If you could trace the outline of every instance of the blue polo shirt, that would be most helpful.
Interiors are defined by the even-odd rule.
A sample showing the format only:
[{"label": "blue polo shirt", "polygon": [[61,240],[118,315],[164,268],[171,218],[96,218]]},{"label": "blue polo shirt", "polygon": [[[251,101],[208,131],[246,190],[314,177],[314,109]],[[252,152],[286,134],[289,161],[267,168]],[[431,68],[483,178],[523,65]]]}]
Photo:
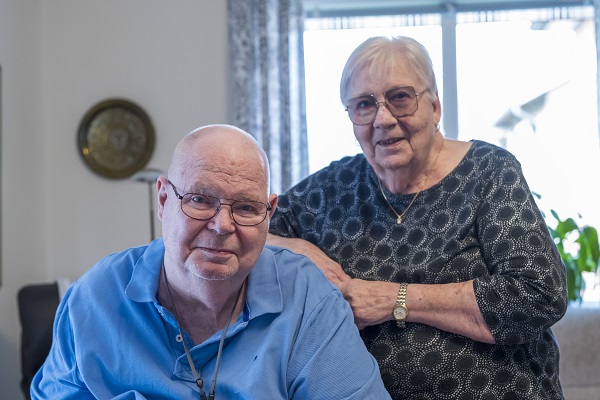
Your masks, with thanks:
[{"label": "blue polo shirt", "polygon": [[[244,309],[237,320],[229,327],[217,378],[216,399],[389,399],[381,380],[377,363],[365,347],[355,326],[351,309],[340,293],[308,258],[278,247],[266,247],[249,275]],[[46,362],[34,378],[31,388],[32,399],[198,399],[198,391],[184,350],[174,316],[157,302],[157,292],[164,247],[162,240],[158,239],[146,246],[131,249],[105,257],[71,286],[58,307],[54,327],[53,344]],[[212,380],[221,332],[217,333],[196,347],[185,333],[194,362],[204,381],[207,393]]]}]

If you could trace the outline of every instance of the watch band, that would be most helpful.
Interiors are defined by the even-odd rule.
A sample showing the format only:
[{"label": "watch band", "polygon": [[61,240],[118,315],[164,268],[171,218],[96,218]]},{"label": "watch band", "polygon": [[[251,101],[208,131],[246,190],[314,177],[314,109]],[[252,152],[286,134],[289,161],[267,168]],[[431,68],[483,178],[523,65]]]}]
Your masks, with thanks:
[{"label": "watch band", "polygon": [[399,287],[398,293],[397,296],[396,307],[400,307],[404,309],[405,310],[405,314],[403,319],[396,319],[397,326],[400,328],[405,328],[406,324],[404,319],[408,314],[408,310],[406,306],[406,293],[408,284],[406,283],[401,283]]}]

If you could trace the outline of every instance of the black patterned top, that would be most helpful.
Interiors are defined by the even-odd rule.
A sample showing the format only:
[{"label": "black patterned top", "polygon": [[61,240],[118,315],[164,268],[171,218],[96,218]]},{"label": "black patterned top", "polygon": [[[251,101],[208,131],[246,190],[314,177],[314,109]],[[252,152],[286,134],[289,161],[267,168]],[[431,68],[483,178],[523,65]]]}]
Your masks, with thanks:
[{"label": "black patterned top", "polygon": [[[407,323],[404,330],[391,321],[365,328],[361,333],[365,344],[378,361],[385,385],[394,399],[563,399],[558,373],[559,350],[550,328],[566,311],[566,272],[542,215],[535,203],[517,160],[505,149],[480,141],[473,141],[471,148],[456,168],[436,185],[423,191],[399,224],[380,192],[376,175],[362,154],[341,159],[307,178],[280,196],[277,210],[270,224],[270,232],[282,236],[303,238],[318,246],[353,278],[397,282],[436,284],[473,280],[477,303],[496,341],[495,345],[486,344],[418,323]],[[386,191],[387,198],[399,214],[405,209],[414,195],[395,195]]]}]

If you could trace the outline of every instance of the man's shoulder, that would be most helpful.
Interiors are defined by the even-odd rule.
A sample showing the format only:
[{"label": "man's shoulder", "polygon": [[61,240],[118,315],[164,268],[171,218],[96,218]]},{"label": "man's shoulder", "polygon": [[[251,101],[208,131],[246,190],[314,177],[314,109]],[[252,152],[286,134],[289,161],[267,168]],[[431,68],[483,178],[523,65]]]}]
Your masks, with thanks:
[{"label": "man's shoulder", "polygon": [[271,253],[283,304],[283,310],[304,310],[303,315],[313,315],[313,311],[325,307],[334,307],[343,297],[339,289],[329,281],[321,270],[307,257],[285,248],[273,246],[265,246],[265,252]]},{"label": "man's shoulder", "polygon": [[284,280],[288,279],[292,280],[305,279],[313,282],[322,284],[324,288],[334,287],[327,279],[323,273],[307,256],[294,252],[287,248],[270,245],[266,245],[264,250],[272,254],[275,266],[281,279]]},{"label": "man's shoulder", "polygon": [[268,244],[264,246],[264,250],[272,255],[276,261],[284,261],[292,265],[297,266],[302,266],[305,264],[309,264],[317,268],[312,261],[306,256],[302,254],[297,253],[293,251],[288,248]]},{"label": "man's shoulder", "polygon": [[83,274],[80,278],[75,281],[75,286],[79,286],[81,290],[98,292],[102,290],[119,286],[125,286],[130,280],[136,264],[144,253],[148,246],[141,246],[139,247],[134,247],[108,254],[101,259]]}]

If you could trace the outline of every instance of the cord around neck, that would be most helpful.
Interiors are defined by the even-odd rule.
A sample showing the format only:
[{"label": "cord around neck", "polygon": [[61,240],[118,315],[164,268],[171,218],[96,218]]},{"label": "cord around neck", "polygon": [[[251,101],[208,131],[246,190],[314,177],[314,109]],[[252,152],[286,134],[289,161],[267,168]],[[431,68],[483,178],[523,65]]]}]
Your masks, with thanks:
[{"label": "cord around neck", "polygon": [[221,335],[213,376],[209,392],[208,399],[204,390],[204,382],[200,374],[197,370],[194,363],[186,341],[182,327],[178,319],[180,319],[176,304],[172,295],[163,260],[162,269],[162,273],[169,298],[173,306],[175,319],[177,323],[185,352],[195,380],[200,392],[200,399],[202,400],[215,399],[215,394],[216,382],[226,335],[242,292],[243,290],[244,282],[240,287],[228,319]]}]

